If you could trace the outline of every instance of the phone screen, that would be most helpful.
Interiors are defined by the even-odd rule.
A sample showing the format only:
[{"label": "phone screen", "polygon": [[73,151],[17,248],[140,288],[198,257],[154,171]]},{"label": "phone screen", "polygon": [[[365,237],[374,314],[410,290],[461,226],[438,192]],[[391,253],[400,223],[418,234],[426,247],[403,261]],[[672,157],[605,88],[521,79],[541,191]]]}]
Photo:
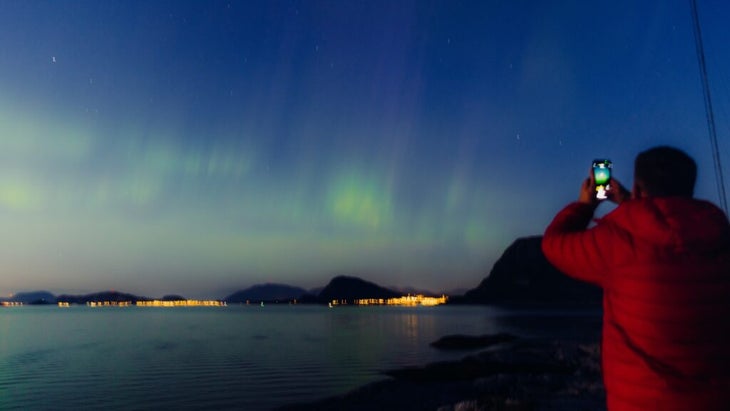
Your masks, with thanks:
[{"label": "phone screen", "polygon": [[594,160],[592,167],[596,186],[596,198],[602,200],[607,199],[607,192],[610,188],[612,162],[609,160],[603,159],[605,160]]}]

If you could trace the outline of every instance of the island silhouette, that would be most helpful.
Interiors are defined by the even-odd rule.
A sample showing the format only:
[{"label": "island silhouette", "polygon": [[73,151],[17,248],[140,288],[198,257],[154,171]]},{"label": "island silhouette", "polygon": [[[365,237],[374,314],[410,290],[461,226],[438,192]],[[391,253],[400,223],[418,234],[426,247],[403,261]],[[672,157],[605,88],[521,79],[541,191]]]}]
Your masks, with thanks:
[{"label": "island silhouette", "polygon": [[[474,288],[459,296],[449,296],[449,304],[523,305],[600,305],[602,295],[600,288],[574,280],[562,274],[546,260],[540,247],[542,236],[518,238],[511,244],[493,266],[488,275]],[[336,302],[340,305],[348,305],[362,299],[389,299],[403,296],[403,292],[382,286],[355,276],[339,275],[332,278],[327,285],[308,291],[303,288],[286,284],[268,283],[255,285],[235,292],[219,300],[231,304],[271,303],[296,304],[325,304]],[[64,294],[56,296],[47,291],[18,292],[10,298],[0,298],[1,303],[17,303],[27,305],[55,304],[59,302],[79,305],[97,301],[131,302],[159,300],[164,301],[186,300],[182,295],[166,295],[161,298],[153,298],[116,291],[103,291],[80,295]],[[430,296],[439,296],[437,292]]]}]

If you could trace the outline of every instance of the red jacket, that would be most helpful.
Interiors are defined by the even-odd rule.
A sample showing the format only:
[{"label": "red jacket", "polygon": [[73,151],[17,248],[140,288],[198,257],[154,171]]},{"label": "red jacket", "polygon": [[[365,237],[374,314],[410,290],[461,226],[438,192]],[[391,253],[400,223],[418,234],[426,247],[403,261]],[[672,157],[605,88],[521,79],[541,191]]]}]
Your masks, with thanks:
[{"label": "red jacket", "polygon": [[686,198],[671,197],[626,201],[587,230],[594,210],[591,206],[579,203],[570,204],[557,215],[544,234],[542,248],[548,260],[569,276],[600,285],[604,291],[603,305],[602,366],[609,410],[730,410],[730,226],[724,212],[708,202]]}]

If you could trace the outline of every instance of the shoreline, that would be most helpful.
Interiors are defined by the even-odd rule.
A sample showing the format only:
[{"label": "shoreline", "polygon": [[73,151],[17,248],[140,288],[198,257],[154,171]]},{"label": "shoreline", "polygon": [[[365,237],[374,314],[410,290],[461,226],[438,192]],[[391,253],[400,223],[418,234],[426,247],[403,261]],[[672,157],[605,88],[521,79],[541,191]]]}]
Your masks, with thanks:
[{"label": "shoreline", "polygon": [[605,392],[601,377],[599,343],[593,340],[578,341],[552,338],[528,338],[500,335],[474,337],[461,336],[466,347],[477,339],[494,339],[494,343],[485,345],[480,351],[467,355],[460,360],[431,363],[421,367],[409,367],[384,371],[384,379],[357,388],[346,393],[305,403],[285,405],[274,409],[279,411],[350,410],[406,410],[470,411],[487,410],[526,411],[547,411],[571,409],[584,410],[605,410]]}]

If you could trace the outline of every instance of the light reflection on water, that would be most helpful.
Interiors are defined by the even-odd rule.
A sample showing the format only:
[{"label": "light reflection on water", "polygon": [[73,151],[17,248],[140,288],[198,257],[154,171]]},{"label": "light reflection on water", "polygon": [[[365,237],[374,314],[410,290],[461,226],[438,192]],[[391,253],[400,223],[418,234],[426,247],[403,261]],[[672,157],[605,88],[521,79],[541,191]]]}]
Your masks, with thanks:
[{"label": "light reflection on water", "polygon": [[518,313],[486,307],[346,307],[330,309],[317,306],[269,306],[264,307],[232,306],[224,308],[86,308],[24,307],[0,310],[0,409],[70,409],[85,408],[142,409],[163,408],[194,409],[205,408],[258,410],[293,402],[307,401],[343,392],[381,378],[381,370],[463,357],[464,352],[446,353],[433,350],[428,344],[446,334],[484,334],[504,331],[537,335],[565,332],[567,336],[584,321],[595,321],[596,316],[552,315],[541,316],[534,312]]}]

